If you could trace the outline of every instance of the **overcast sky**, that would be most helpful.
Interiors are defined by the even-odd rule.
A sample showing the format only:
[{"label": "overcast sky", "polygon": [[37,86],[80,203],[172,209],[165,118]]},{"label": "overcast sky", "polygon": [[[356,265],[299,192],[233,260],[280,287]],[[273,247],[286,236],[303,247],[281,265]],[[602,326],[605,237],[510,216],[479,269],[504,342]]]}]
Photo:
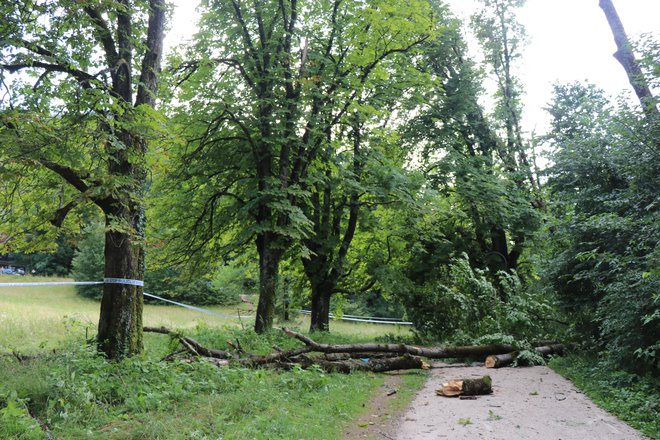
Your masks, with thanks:
[{"label": "overcast sky", "polygon": [[[624,91],[632,92],[624,71],[612,55],[617,49],[603,12],[598,6],[598,0],[528,0],[525,6],[519,10],[518,19],[525,26],[529,40],[517,72],[525,87],[523,125],[526,130],[535,130],[541,134],[547,123],[547,116],[543,109],[551,99],[551,91],[553,82],[567,82],[588,80],[612,95],[617,95]],[[636,40],[641,34],[651,32],[660,39],[660,0],[613,0],[629,37]],[[191,37],[195,29],[196,15],[194,11],[197,0],[173,0],[176,6],[171,30],[168,37],[169,46],[178,44]],[[475,0],[447,0],[452,9],[459,17],[467,19],[477,8],[479,3]]]}]

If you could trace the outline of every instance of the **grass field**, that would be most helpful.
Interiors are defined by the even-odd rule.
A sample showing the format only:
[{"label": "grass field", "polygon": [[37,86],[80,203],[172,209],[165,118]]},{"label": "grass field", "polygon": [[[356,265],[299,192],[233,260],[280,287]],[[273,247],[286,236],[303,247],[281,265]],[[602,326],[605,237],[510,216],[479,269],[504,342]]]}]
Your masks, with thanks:
[{"label": "grass field", "polygon": [[[0,287],[0,439],[89,439],[338,439],[345,425],[355,422],[373,394],[383,382],[382,376],[364,373],[330,374],[317,370],[274,371],[239,368],[218,368],[210,363],[162,362],[158,360],[173,349],[168,337],[155,334],[145,334],[145,356],[110,364],[98,356],[85,341],[95,335],[100,303],[79,297],[72,286]],[[226,349],[225,340],[240,337],[245,350],[256,353],[271,351],[274,343],[286,349],[300,344],[277,331],[264,335],[253,334],[251,320],[226,319],[172,306],[145,305],[144,324],[181,329],[208,346]],[[409,329],[397,326],[364,324],[334,321],[331,325],[332,333],[317,337],[327,343],[370,341],[385,334],[408,335]],[[248,312],[245,305],[238,307],[209,307],[214,311],[230,315]],[[15,351],[39,356],[35,361],[21,362],[5,353]],[[0,282],[48,281],[44,278],[0,276]],[[409,381],[411,396],[423,382],[424,374],[420,372]],[[306,330],[307,318],[301,317],[298,321],[285,325]]]},{"label": "grass field", "polygon": [[[73,285],[53,286],[0,287],[0,351],[7,351],[16,348],[24,352],[39,348],[52,348],[71,336],[71,332],[83,332],[89,337],[95,335],[100,307],[100,302],[76,296]],[[245,303],[232,307],[207,306],[206,309],[230,316],[245,315],[249,317],[242,319],[229,319],[171,305],[159,305],[145,304],[143,318],[145,326],[165,326],[171,328],[193,328],[199,325],[215,328],[230,326],[250,328],[254,322],[249,316],[254,314]],[[359,335],[365,338],[371,338],[387,334],[402,336],[409,335],[409,328],[403,326],[346,322],[337,320],[331,323],[331,331],[339,335]],[[52,281],[66,281],[60,278],[28,277],[0,275],[0,283],[10,283]],[[301,315],[292,321],[282,324],[290,327],[305,329],[309,327],[309,318]]]}]

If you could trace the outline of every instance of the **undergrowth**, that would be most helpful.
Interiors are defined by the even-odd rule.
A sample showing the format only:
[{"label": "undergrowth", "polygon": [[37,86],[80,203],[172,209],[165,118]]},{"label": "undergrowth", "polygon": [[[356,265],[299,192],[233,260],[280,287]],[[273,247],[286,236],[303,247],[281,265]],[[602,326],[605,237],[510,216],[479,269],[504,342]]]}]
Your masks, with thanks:
[{"label": "undergrowth", "polygon": [[[10,357],[0,358],[0,439],[80,438],[129,439],[278,439],[304,438],[327,439],[340,438],[343,425],[357,415],[383,379],[373,374],[355,373],[349,375],[329,374],[318,369],[282,371],[236,367],[219,368],[211,363],[182,361],[160,362],[160,356],[173,348],[165,335],[149,335],[146,355],[113,363],[107,362],[81,340],[75,341],[55,352],[41,353],[37,359],[22,363]],[[227,349],[226,339],[238,340],[246,351],[257,353],[271,352],[274,344],[286,349],[301,344],[276,331],[258,336],[250,330],[197,328],[187,334],[212,347]],[[331,334],[317,339],[326,342],[356,342],[358,338],[340,338]]]},{"label": "undergrowth", "polygon": [[620,370],[613,369],[605,363],[583,355],[573,354],[563,357],[552,358],[548,366],[569,379],[590,398],[600,406],[650,437],[656,439],[660,439],[660,384],[660,379],[649,376],[642,376]]}]

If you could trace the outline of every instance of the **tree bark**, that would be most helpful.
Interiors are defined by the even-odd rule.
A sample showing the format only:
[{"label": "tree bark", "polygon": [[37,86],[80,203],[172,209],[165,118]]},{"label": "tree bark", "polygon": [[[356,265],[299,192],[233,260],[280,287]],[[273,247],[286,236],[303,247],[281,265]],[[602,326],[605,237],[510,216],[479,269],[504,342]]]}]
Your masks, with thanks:
[{"label": "tree bark", "polygon": [[[143,287],[135,285],[111,283],[104,283],[97,337],[99,350],[105,354],[109,359],[117,359],[139,353],[143,351],[142,321],[143,301]],[[142,245],[131,234],[112,231],[106,231],[105,248],[105,277],[135,280],[143,280],[143,273]]]},{"label": "tree bark", "polygon": [[625,30],[612,1],[613,0],[599,0],[599,6],[604,12],[617,46],[617,51],[614,56],[624,69],[633,88],[648,119],[652,121],[657,121],[659,114],[654,97],[645,78],[638,62],[635,57]]},{"label": "tree bark", "polygon": [[434,359],[461,358],[478,358],[482,359],[491,354],[499,354],[508,353],[515,350],[513,346],[506,344],[493,344],[481,346],[451,347],[435,347],[433,348],[412,346],[404,344],[380,344],[376,343],[354,344],[320,344],[301,334],[292,331],[283,327],[283,331],[288,335],[306,344],[311,351],[326,353],[356,353],[360,352],[387,353],[409,354]]},{"label": "tree bark", "polygon": [[518,352],[514,352],[510,353],[497,355],[491,355],[486,358],[485,363],[486,368],[499,368],[507,366],[513,363],[517,356],[518,356]]},{"label": "tree bark", "polygon": [[314,332],[318,331],[325,332],[329,331],[330,300],[334,289],[335,284],[328,280],[316,278],[312,285],[312,292],[311,313],[310,332]]},{"label": "tree bark", "polygon": [[[142,202],[146,177],[143,161],[147,146],[146,141],[124,130],[118,134],[126,150],[115,151],[114,147],[109,148],[108,168],[111,175],[126,177],[130,181],[115,197],[104,199],[100,205],[106,217],[105,251],[105,277],[143,281],[145,268],[144,256],[145,218]],[[164,35],[165,5],[163,0],[150,0],[146,51],[142,61],[140,81],[136,103],[132,103],[132,21],[131,10],[128,5],[122,6],[122,12],[117,14],[117,53],[124,64],[113,72],[113,90],[121,97],[126,108],[124,115],[116,115],[117,119],[124,122],[133,117],[132,107],[139,105],[155,106]],[[118,359],[143,352],[143,328],[142,323],[143,301],[143,287],[135,284],[104,283],[97,337],[99,350],[110,359]],[[114,51],[108,44],[104,46],[108,60],[114,60]],[[95,17],[93,10],[90,16]]]},{"label": "tree bark", "polygon": [[274,319],[276,292],[280,258],[280,252],[275,249],[275,241],[272,233],[268,232],[264,232],[257,237],[257,246],[259,254],[259,300],[256,313],[254,331],[258,333],[263,333],[271,329],[273,325]]}]

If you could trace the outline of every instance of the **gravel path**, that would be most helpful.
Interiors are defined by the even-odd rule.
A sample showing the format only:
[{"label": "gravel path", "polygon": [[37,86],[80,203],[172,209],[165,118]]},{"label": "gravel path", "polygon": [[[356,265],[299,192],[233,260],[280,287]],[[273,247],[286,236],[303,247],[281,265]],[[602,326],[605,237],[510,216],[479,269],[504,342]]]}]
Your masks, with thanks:
[{"label": "gravel path", "polygon": [[[400,440],[443,439],[462,440],[482,439],[497,440],[527,439],[542,440],[568,440],[613,439],[619,440],[646,439],[643,435],[598,407],[578,390],[570,382],[546,367],[488,369],[484,367],[456,366],[437,364],[425,386],[417,395],[404,415],[382,438],[392,438]],[[485,373],[492,377],[494,394],[487,396],[480,396],[475,400],[462,400],[437,396],[435,392],[446,380],[483,376]]]}]

